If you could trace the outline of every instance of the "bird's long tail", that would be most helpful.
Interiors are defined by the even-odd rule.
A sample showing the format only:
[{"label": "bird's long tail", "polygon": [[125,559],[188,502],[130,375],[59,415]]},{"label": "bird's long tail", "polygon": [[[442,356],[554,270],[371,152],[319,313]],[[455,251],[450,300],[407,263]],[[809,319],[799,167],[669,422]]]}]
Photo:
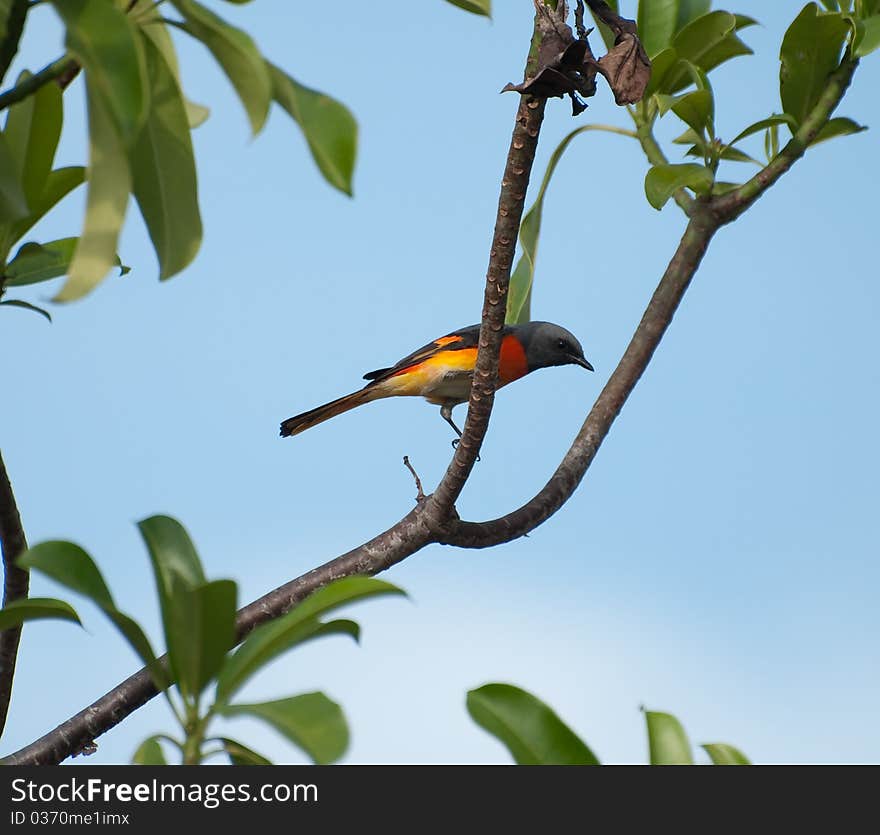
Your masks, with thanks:
[{"label": "bird's long tail", "polygon": [[383,395],[373,386],[367,386],[362,389],[300,414],[289,418],[283,421],[280,426],[280,435],[284,437],[296,435],[310,428],[331,418],[378,398]]}]

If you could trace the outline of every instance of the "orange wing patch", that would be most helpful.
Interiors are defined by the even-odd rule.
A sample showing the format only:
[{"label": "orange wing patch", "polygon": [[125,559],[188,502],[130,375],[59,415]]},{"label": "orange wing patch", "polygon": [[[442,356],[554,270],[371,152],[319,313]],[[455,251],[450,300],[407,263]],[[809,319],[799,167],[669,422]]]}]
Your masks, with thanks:
[{"label": "orange wing patch", "polygon": [[423,359],[396,371],[392,376],[397,377],[404,375],[433,376],[439,373],[445,373],[449,371],[472,371],[475,364],[477,352],[476,348],[456,350],[441,350]]},{"label": "orange wing patch", "polygon": [[442,348],[448,345],[463,341],[461,335],[451,335],[449,336],[442,337],[434,341],[434,343],[438,348]]}]

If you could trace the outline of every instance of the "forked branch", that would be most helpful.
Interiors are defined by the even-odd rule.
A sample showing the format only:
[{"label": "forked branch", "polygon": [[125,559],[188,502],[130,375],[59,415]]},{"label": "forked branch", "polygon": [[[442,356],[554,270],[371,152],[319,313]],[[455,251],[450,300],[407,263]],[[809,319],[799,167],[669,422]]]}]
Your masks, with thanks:
[{"label": "forked branch", "polygon": [[[629,395],[647,367],[715,232],[743,212],[790,168],[837,107],[858,63],[846,57],[837,71],[829,77],[823,95],[788,146],[752,180],[724,197],[694,200],[688,203],[689,223],[625,353],[596,402],[566,456],[546,486],[526,505],[499,519],[478,524],[459,520],[453,507],[472,468],[488,423],[494,392],[507,288],[518,228],[545,102],[526,94],[521,98],[501,191],[488,273],[476,373],[462,440],[437,490],[388,530],[368,542],[282,586],[242,609],[238,617],[239,639],[260,624],[283,614],[318,588],[341,577],[382,572],[433,542],[476,548],[499,544],[528,533],[556,512],[572,495]],[[141,670],[84,710],[32,744],[6,759],[8,764],[46,764],[59,762],[114,726],[157,693],[146,670]]]}]

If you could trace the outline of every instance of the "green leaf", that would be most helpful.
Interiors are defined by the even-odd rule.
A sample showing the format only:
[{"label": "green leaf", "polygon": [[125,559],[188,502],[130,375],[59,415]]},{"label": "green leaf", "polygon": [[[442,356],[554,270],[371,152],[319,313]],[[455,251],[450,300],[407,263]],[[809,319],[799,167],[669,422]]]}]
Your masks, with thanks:
[{"label": "green leaf", "polygon": [[18,240],[69,193],[85,181],[85,168],[81,166],[71,166],[51,171],[48,177],[41,197],[36,201],[36,205],[31,205],[31,212],[27,217],[11,226],[9,242],[12,243]]},{"label": "green leaf", "polygon": [[252,765],[261,766],[269,766],[273,764],[270,760],[239,742],[228,738],[220,738],[224,749],[228,756],[231,765],[248,766]]},{"label": "green leaf", "polygon": [[65,541],[55,540],[41,543],[32,547],[23,553],[16,561],[20,568],[36,569],[58,583],[86,597],[103,609],[116,609],[110,592],[98,568],[86,551],[76,544]]},{"label": "green leaf", "polygon": [[711,5],[711,0],[679,0],[679,9],[675,29],[676,32],[680,31],[682,28],[693,20],[709,12]]},{"label": "green leaf", "polygon": [[676,51],[680,58],[688,60],[704,69],[703,62],[715,47],[736,30],[737,21],[733,14],[723,11],[715,11],[700,17],[692,21],[676,34],[671,45]]},{"label": "green leaf", "polygon": [[705,744],[701,746],[708,754],[714,765],[749,765],[751,764],[747,757],[740,751],[736,748],[730,745],[722,743],[716,743],[712,744]]},{"label": "green leaf", "polygon": [[47,319],[51,323],[51,315],[44,309],[22,300],[14,299],[10,299],[8,300],[0,301],[0,306],[10,306],[22,308],[39,314]]},{"label": "green leaf", "polygon": [[714,195],[721,195],[740,187],[741,183],[721,181],[716,181],[713,185],[711,193]]},{"label": "green leaf", "polygon": [[677,51],[671,47],[665,49],[652,59],[651,76],[643,97],[645,99],[659,91],[668,91],[672,86],[666,83],[666,77],[674,71],[676,78],[680,76],[682,70]]},{"label": "green leaf", "polygon": [[329,634],[346,633],[358,639],[358,626],[350,621],[320,622],[317,618],[346,604],[371,597],[386,595],[406,595],[401,589],[387,582],[370,577],[354,576],[335,581],[317,590],[283,616],[254,630],[237,650],[227,660],[218,678],[217,703],[226,702],[255,671],[292,647],[307,640]]},{"label": "green leaf", "polygon": [[348,195],[352,195],[352,177],[356,158],[357,142],[357,121],[343,104],[324,94],[301,85],[275,65],[267,62],[272,82],[273,98],[297,123],[303,132],[314,160],[325,179],[329,184]]},{"label": "green leaf", "polygon": [[318,691],[270,702],[227,706],[223,711],[225,717],[252,716],[263,720],[308,754],[316,764],[326,764],[338,760],[346,751],[349,741],[348,727],[340,706]]},{"label": "green leaf", "polygon": [[491,0],[446,0],[453,5],[475,14],[491,17]]},{"label": "green leaf", "polygon": [[168,764],[159,741],[160,737],[156,736],[151,736],[143,741],[135,752],[132,758],[132,763],[136,765],[149,766],[162,766]]},{"label": "green leaf", "polygon": [[640,0],[638,8],[637,27],[640,41],[651,59],[669,45],[676,30],[679,17],[679,0]]},{"label": "green leaf", "polygon": [[19,176],[19,166],[11,151],[8,143],[4,134],[0,132],[0,223],[8,224],[27,216],[29,210],[27,200],[22,183]]},{"label": "green leaf", "polygon": [[673,112],[700,135],[708,128],[710,136],[714,134],[714,99],[711,89],[701,89],[680,96],[673,102],[671,108]]},{"label": "green leaf", "polygon": [[139,530],[148,548],[158,592],[165,636],[172,669],[185,697],[195,697],[218,671],[227,653],[234,644],[234,626],[236,603],[236,586],[231,580],[208,582],[194,546],[184,527],[176,520],[167,516],[152,516],[138,523]]},{"label": "green leaf", "polygon": [[753,54],[753,50],[735,34],[732,33],[722,39],[702,56],[699,65],[707,73],[724,63],[737,57]]},{"label": "green leaf", "polygon": [[371,577],[363,576],[353,576],[336,580],[320,588],[296,605],[290,612],[297,612],[303,620],[330,612],[345,604],[373,597],[387,595],[396,595],[407,596],[404,591],[391,583]]},{"label": "green leaf", "polygon": [[157,661],[151,646],[141,627],[130,617],[117,609],[103,576],[91,557],[79,545],[64,541],[47,541],[32,547],[19,556],[16,562],[22,568],[38,570],[56,582],[88,598],[99,607],[123,635],[142,661],[149,667],[154,679],[160,688],[166,686],[167,678],[161,665]]},{"label": "green leaf", "polygon": [[753,164],[763,168],[763,164],[754,158],[736,148],[729,146],[725,146],[721,151],[719,155],[719,159],[736,162]]},{"label": "green leaf", "polygon": [[836,117],[831,119],[823,126],[810,144],[812,146],[824,141],[841,136],[851,135],[865,131],[868,127],[860,125],[850,118],[844,117]]},{"label": "green leaf", "polygon": [[[141,33],[153,43],[162,55],[182,92],[183,88],[176,50],[167,26],[162,20],[161,7],[154,4],[153,0],[140,0],[130,13],[131,18],[139,25]],[[183,95],[183,99],[190,128],[198,127],[207,119],[210,113],[209,109],[197,103],[193,102]]]},{"label": "green leaf", "polygon": [[498,683],[490,683],[468,692],[466,702],[468,711],[474,721],[506,746],[518,765],[599,765],[594,754],[551,708],[531,694],[515,686]]},{"label": "green leaf", "polygon": [[23,598],[7,603],[0,611],[0,631],[16,627],[25,622],[44,619],[55,619],[71,621],[82,626],[78,613],[65,601],[53,598]]},{"label": "green leaf", "polygon": [[787,114],[774,114],[767,118],[757,121],[750,125],[738,134],[729,144],[734,145],[741,141],[741,140],[775,125],[786,124],[795,129],[796,128],[793,117]]},{"label": "green leaf", "polygon": [[255,44],[248,34],[226,22],[195,0],[173,0],[174,4],[186,21],[183,28],[207,47],[221,66],[236,91],[249,118],[253,134],[257,134],[265,123],[271,99],[272,85],[266,64]]},{"label": "green leaf", "polygon": [[197,194],[196,171],[188,120],[182,94],[171,70],[152,40],[145,40],[144,45],[151,82],[151,107],[143,128],[128,155],[133,179],[133,192],[153,242],[160,268],[160,279],[166,279],[181,271],[193,260],[200,246],[202,230]]},{"label": "green leaf", "polygon": [[765,132],[765,138],[764,142],[766,158],[769,161],[776,157],[779,151],[779,126],[776,124],[771,124]]},{"label": "green leaf", "polygon": [[758,20],[747,15],[737,13],[735,14],[736,22],[736,30],[738,31],[745,28],[758,25]]},{"label": "green leaf", "polygon": [[506,313],[506,323],[513,324],[529,321],[531,292],[534,278],[537,249],[542,219],[543,203],[548,186],[559,160],[573,139],[580,134],[590,131],[605,131],[632,136],[630,132],[621,129],[592,124],[580,127],[566,135],[552,154],[546,170],[535,202],[523,218],[520,226],[519,237],[521,254],[510,280]]},{"label": "green leaf", "polygon": [[171,666],[184,697],[196,698],[219,671],[228,653],[235,643],[235,624],[237,592],[236,584],[230,580],[217,580],[191,588],[184,585],[182,580],[177,574],[173,595],[172,608],[167,619],[163,616],[166,626],[166,638]]},{"label": "green leaf", "polygon": [[645,711],[648,734],[650,761],[651,765],[693,765],[693,760],[690,744],[683,728],[677,719],[670,714],[658,712]]},{"label": "green leaf", "polygon": [[543,203],[547,188],[557,165],[564,152],[574,138],[592,127],[587,125],[570,132],[563,139],[552,154],[546,170],[535,202],[523,218],[520,225],[519,238],[521,254],[510,279],[505,320],[507,324],[517,324],[530,321],[530,304],[540,230],[542,219]]},{"label": "green leaf", "polygon": [[134,139],[141,127],[148,108],[147,75],[141,45],[132,22],[117,4],[103,0],[52,0],[53,5],[66,26],[66,44],[69,51],[85,69],[91,96],[98,96],[112,123],[126,143]]},{"label": "green leaf", "polygon": [[[764,167],[762,163],[745,153],[735,148],[728,146],[723,146],[720,151],[714,149],[712,152],[717,159],[735,162],[755,164],[759,167]],[[704,158],[709,151],[708,151],[704,143],[694,145],[686,151],[685,155],[690,157],[699,158]],[[711,193],[717,194],[717,183],[715,183]]]},{"label": "green leaf", "polygon": [[838,66],[841,52],[849,27],[842,16],[833,14],[819,14],[815,3],[809,3],[792,23],[785,34],[781,47],[780,90],[783,110],[794,117],[797,124],[801,124],[816,104],[824,89],[828,77]]},{"label": "green leaf", "polygon": [[679,136],[671,140],[675,144],[680,144],[685,145],[698,144],[704,141],[702,137],[690,127]]},{"label": "green leaf", "polygon": [[6,286],[21,286],[37,283],[63,275],[67,272],[78,238],[70,237],[42,244],[32,242],[24,243],[6,269]]},{"label": "green leaf", "polygon": [[125,151],[106,111],[103,101],[87,77],[87,94],[90,134],[90,160],[85,224],[70,267],[67,280],[54,300],[68,301],[83,297],[102,281],[115,262],[118,238],[125,215],[131,183]]},{"label": "green leaf", "polygon": [[[720,11],[716,11],[694,19],[674,36],[672,46],[678,58],[691,63],[704,72],[708,72],[723,63],[740,55],[751,54],[752,50],[741,41],[735,33],[738,29],[755,23],[752,19]],[[675,65],[665,73],[656,91],[674,94],[690,85],[692,80],[685,67]]]},{"label": "green leaf", "polygon": [[190,588],[206,583],[206,578],[196,550],[184,526],[172,517],[158,515],[146,518],[138,523],[138,528],[150,554],[156,582],[160,595],[160,605],[164,608],[170,599],[173,577],[180,576]]},{"label": "green leaf", "polygon": [[880,16],[873,16],[864,19],[848,18],[850,23],[854,26],[855,34],[852,43],[853,55],[860,58],[866,56],[880,47]]},{"label": "green leaf", "polygon": [[[11,153],[17,164],[18,177],[22,185],[27,204],[31,211],[36,207],[44,191],[60,137],[63,116],[62,93],[58,84],[44,84],[33,94],[10,107],[4,132]],[[31,75],[26,71],[20,74],[16,83],[20,84]]]},{"label": "green leaf", "polygon": [[313,617],[304,621],[295,617],[298,609],[293,609],[285,615],[256,629],[234,653],[227,657],[218,677],[215,708],[219,710],[220,706],[227,703],[255,672],[288,650],[313,639],[335,634],[346,634],[358,642],[360,633],[358,624],[350,620],[339,619],[325,623]]},{"label": "green leaf", "polygon": [[[72,237],[44,243],[27,242],[20,247],[15,257],[9,264],[6,271],[6,287],[29,285],[52,279],[64,275],[68,270],[78,239]],[[130,269],[123,265],[117,254],[115,262],[122,276]]]},{"label": "green leaf", "polygon": [[656,209],[660,210],[679,188],[689,188],[700,194],[708,193],[711,189],[713,181],[712,171],[701,165],[691,164],[682,164],[678,165],[666,164],[652,167],[648,172],[645,179],[645,193],[650,204]]}]

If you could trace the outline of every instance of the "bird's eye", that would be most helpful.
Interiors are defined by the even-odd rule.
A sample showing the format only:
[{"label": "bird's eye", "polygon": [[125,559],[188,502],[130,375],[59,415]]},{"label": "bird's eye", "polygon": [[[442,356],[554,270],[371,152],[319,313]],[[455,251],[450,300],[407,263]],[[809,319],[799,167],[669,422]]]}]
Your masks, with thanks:
[{"label": "bird's eye", "polygon": [[557,347],[560,349],[564,349],[567,347],[566,342],[564,339],[561,338],[557,340]]}]

